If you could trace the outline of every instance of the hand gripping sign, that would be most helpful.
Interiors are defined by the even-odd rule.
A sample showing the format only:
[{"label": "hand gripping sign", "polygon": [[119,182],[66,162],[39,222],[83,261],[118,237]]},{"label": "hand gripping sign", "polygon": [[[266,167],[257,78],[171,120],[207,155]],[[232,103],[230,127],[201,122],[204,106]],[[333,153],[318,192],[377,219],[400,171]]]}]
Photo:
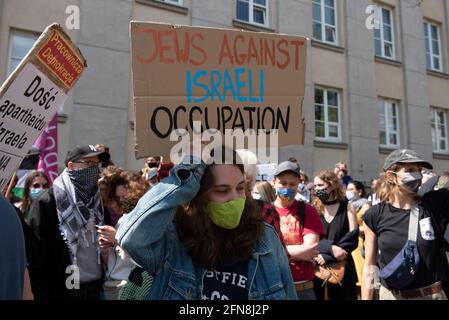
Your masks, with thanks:
[{"label": "hand gripping sign", "polygon": [[86,60],[61,27],[57,24],[52,24],[46,28],[32,48],[14,71],[7,79],[0,88],[0,187],[3,188],[12,174],[17,168],[39,135],[47,126],[81,75],[86,66]]},{"label": "hand gripping sign", "polygon": [[[203,135],[202,141],[209,140],[204,138],[206,131],[220,133],[226,137],[234,134],[239,130],[244,133],[253,132],[257,145],[240,147],[235,149],[259,149],[261,140],[270,140],[269,148],[303,144],[304,126],[301,109],[304,93],[307,39],[303,37],[279,34],[171,25],[146,22],[131,22],[131,51],[136,149],[136,158],[158,155],[168,156],[182,136],[200,131]],[[277,130],[278,140],[271,146],[270,133]],[[197,131],[194,123],[200,123]],[[214,135],[214,142],[218,136]]]}]

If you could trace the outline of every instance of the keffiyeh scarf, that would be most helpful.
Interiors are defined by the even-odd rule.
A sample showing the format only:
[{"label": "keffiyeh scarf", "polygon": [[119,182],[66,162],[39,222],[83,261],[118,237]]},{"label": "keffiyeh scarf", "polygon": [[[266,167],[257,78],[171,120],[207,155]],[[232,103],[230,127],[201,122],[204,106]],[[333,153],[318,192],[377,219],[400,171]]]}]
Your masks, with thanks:
[{"label": "keffiyeh scarf", "polygon": [[[61,175],[56,178],[53,185],[60,230],[69,248],[73,262],[76,266],[76,259],[78,246],[88,247],[90,243],[97,243],[95,225],[103,225],[104,213],[99,189],[97,185],[98,175],[95,171],[98,171],[98,166],[80,170],[70,170],[65,169]],[[86,236],[86,231],[92,231],[92,239],[88,240]],[[97,246],[97,252],[100,253],[98,245]]]}]

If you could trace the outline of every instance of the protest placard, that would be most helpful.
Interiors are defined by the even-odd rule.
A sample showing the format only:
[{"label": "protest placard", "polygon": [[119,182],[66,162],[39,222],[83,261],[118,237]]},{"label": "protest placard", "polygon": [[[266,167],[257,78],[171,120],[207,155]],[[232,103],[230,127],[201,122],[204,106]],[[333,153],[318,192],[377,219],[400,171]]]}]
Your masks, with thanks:
[{"label": "protest placard", "polygon": [[259,164],[257,165],[258,171],[258,175],[256,179],[256,181],[272,181],[274,177],[274,172],[276,171],[277,165],[278,164]]},{"label": "protest placard", "polygon": [[67,95],[81,75],[86,66],[86,62],[80,51],[72,42],[69,37],[58,24],[53,24],[47,27],[31,49],[18,66],[6,80],[0,88],[0,187],[4,188],[9,179],[40,134],[47,126],[66,99]]},{"label": "protest placard", "polygon": [[304,134],[304,124],[301,109],[303,100],[306,62],[306,38],[279,34],[250,32],[246,31],[193,27],[141,22],[131,22],[131,36],[132,76],[135,118],[136,158],[158,155],[170,155],[170,149],[180,140],[171,141],[170,137],[174,130],[184,129],[192,133],[195,121],[201,122],[201,130],[216,129],[222,133],[227,129],[255,130],[257,137],[269,141],[270,130],[278,130],[278,141],[269,147],[277,147],[303,144]]}]

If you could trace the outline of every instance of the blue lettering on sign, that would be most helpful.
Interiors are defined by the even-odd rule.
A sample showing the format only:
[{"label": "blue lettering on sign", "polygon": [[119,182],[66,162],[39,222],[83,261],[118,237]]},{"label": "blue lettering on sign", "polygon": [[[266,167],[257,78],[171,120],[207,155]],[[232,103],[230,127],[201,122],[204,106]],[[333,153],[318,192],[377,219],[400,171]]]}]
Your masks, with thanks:
[{"label": "blue lettering on sign", "polygon": [[[249,68],[241,67],[235,68],[230,72],[227,68],[223,71],[219,70],[206,71],[206,70],[186,71],[186,94],[188,103],[200,103],[208,100],[212,102],[216,99],[223,103],[228,95],[236,102],[243,102],[260,103],[264,101],[264,72],[261,68],[258,75],[258,79],[254,78],[253,71]],[[253,96],[256,91],[256,86],[258,86],[258,96]],[[195,97],[193,95],[195,91]]]}]

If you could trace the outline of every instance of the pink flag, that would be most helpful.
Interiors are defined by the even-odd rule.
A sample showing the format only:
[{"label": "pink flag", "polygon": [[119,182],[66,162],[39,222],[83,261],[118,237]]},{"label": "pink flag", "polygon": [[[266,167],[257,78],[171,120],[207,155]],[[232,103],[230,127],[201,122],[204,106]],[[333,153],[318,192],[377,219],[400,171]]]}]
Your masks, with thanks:
[{"label": "pink flag", "polygon": [[57,143],[58,145],[57,136],[57,116],[56,114],[44,131],[43,131],[34,144],[35,147],[41,151],[39,156],[40,158],[37,169],[46,173],[50,180],[50,186],[58,175],[58,156]]}]

